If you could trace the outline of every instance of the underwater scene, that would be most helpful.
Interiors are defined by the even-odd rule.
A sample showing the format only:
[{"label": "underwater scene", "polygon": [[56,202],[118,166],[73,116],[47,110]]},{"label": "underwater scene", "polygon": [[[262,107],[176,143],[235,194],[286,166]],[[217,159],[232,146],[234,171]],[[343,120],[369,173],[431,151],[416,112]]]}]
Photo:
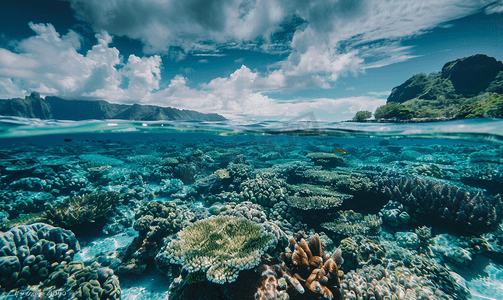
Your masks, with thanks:
[{"label": "underwater scene", "polygon": [[503,299],[503,120],[476,119],[428,123],[384,123],[320,122],[307,116],[283,122],[234,123],[230,121],[201,122],[62,121],[1,117],[0,127],[0,299],[198,299],[424,299]]}]

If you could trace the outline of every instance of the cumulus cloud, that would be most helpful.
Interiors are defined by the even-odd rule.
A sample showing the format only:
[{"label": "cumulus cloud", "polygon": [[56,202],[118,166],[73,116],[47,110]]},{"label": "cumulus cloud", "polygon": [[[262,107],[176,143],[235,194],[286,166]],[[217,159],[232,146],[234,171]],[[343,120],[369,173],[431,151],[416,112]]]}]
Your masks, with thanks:
[{"label": "cumulus cloud", "polygon": [[[449,21],[474,13],[486,6],[486,13],[500,12],[502,1],[486,0],[426,0],[422,1],[402,0],[377,1],[373,0],[203,0],[178,1],[146,0],[110,1],[88,0],[69,0],[77,17],[90,23],[98,30],[103,29],[111,33],[141,40],[147,53],[165,53],[176,48],[175,58],[181,59],[187,53],[210,52],[226,48],[238,48],[275,53],[276,49],[288,50],[289,55],[282,63],[280,68],[265,75],[266,80],[262,82],[264,88],[277,89],[328,88],[341,76],[404,61],[414,57],[411,53],[412,48],[402,46],[401,41],[424,33],[438,26],[446,26]],[[280,42],[270,37],[279,32],[283,38]]]},{"label": "cumulus cloud", "polygon": [[[100,31],[96,36],[98,43],[84,55],[79,53],[81,37],[75,32],[71,30],[65,35],[61,36],[55,29],[52,24],[38,24],[30,23],[29,25],[36,35],[16,43],[15,52],[0,47],[0,94],[5,98],[19,97],[27,92],[31,91],[68,98],[80,98],[84,97],[105,99],[111,101],[136,102],[150,92],[159,88],[161,60],[159,56],[139,57],[132,55],[128,58],[127,62],[123,62],[118,49],[109,47],[113,37],[104,31]],[[125,89],[119,87],[125,77],[130,85]]]},{"label": "cumulus cloud", "polygon": [[77,17],[92,24],[97,30],[102,29],[116,35],[122,35],[141,40],[144,44],[146,53],[156,53],[169,51],[170,47],[177,46],[190,50],[198,47],[197,43],[209,41],[226,43],[232,40],[240,41],[254,39],[258,37],[267,39],[285,17],[284,7],[280,1],[272,0],[192,0],[188,1],[140,0],[116,1],[84,0],[70,0],[71,6]]}]

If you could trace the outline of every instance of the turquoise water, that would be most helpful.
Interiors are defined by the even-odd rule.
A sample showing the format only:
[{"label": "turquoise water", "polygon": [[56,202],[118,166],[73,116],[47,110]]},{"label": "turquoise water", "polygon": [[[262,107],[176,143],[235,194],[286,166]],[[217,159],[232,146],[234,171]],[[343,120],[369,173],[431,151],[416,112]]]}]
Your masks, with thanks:
[{"label": "turquoise water", "polygon": [[[0,250],[0,284],[4,297],[18,299],[34,298],[67,299],[78,296],[96,273],[97,289],[112,299],[161,299],[217,299],[323,299],[327,292],[311,291],[305,281],[315,268],[292,265],[281,253],[292,253],[287,240],[292,237],[300,245],[302,236],[307,242],[316,234],[320,237],[325,255],[340,251],[343,260],[337,260],[340,282],[319,280],[337,299],[362,299],[459,299],[503,299],[503,236],[501,195],[503,187],[503,120],[467,120],[436,123],[404,124],[323,122],[306,115],[295,119],[265,122],[208,122],[52,121],[6,117],[0,118],[0,224],[3,231]],[[233,232],[217,241],[211,252],[202,246],[207,240],[190,245],[191,253],[176,252],[177,243],[189,243],[182,233],[191,231],[195,224],[209,222],[223,216],[246,219],[272,237],[268,244],[250,243],[252,232],[244,233],[242,249]],[[49,245],[52,240],[58,250],[35,250],[36,240],[42,240]],[[80,278],[79,286],[60,278]],[[19,231],[27,236],[34,231],[33,240],[22,240]],[[39,232],[51,230],[59,233],[45,236]],[[274,267],[280,258],[287,264]],[[299,278],[297,286],[288,278]],[[88,195],[98,195],[94,203]],[[212,261],[205,266],[201,259]]]}]

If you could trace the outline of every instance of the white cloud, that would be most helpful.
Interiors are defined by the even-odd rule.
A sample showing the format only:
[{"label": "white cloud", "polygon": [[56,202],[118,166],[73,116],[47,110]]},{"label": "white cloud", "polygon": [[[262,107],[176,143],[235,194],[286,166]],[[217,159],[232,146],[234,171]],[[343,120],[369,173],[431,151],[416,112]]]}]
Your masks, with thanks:
[{"label": "white cloud", "polygon": [[[281,63],[281,68],[263,75],[266,79],[261,82],[259,77],[256,87],[261,83],[263,88],[284,90],[321,87],[328,88],[341,76],[408,60],[414,57],[411,47],[403,47],[402,41],[421,34],[440,26],[449,26],[448,22],[479,11],[487,5],[486,13],[500,12],[501,1],[487,0],[389,0],[385,1],[371,0],[204,0],[178,1],[146,0],[110,1],[88,0],[69,0],[78,18],[89,22],[98,30],[103,29],[110,33],[142,40],[146,53],[166,53],[175,46],[177,50],[171,53],[175,59],[182,59],[186,53],[209,56],[224,48],[231,49],[237,48],[274,53],[287,51],[289,57]],[[292,20],[294,14],[306,22],[287,35],[292,40],[271,41],[271,35],[279,30],[281,25]]]},{"label": "white cloud", "polygon": [[[68,34],[61,37],[52,24],[38,24],[30,23],[29,25],[36,35],[16,43],[15,52],[0,48],[0,84],[2,97],[7,98],[19,97],[28,92],[33,91],[71,99],[86,97],[105,99],[111,101],[136,102],[150,92],[159,88],[161,60],[159,56],[145,57],[141,58],[131,55],[126,63],[122,62],[119,51],[108,46],[112,41],[112,37],[106,32],[102,31],[96,35],[98,42],[85,55],[78,53],[81,37],[71,29]],[[119,88],[124,76],[128,79],[129,85],[127,89]],[[120,70],[115,67],[122,66]]]},{"label": "white cloud", "polygon": [[[265,77],[243,65],[229,76],[216,78],[196,89],[188,87],[185,76],[177,75],[171,80],[167,88],[158,90],[161,79],[161,60],[159,56],[141,57],[130,55],[127,61],[123,63],[118,49],[109,47],[113,37],[103,31],[96,35],[98,42],[84,55],[77,52],[79,38],[74,32],[61,37],[50,24],[30,24],[36,35],[18,43],[17,49],[18,53],[0,48],[0,95],[4,98],[20,97],[32,91],[37,91],[43,94],[77,99],[85,97],[102,99],[112,102],[149,104],[195,110],[207,113],[219,113],[231,118],[250,116],[290,117],[317,109],[330,114],[352,114],[353,110],[369,109],[384,100],[370,97],[363,97],[340,99],[301,99],[285,101],[278,101],[263,94],[260,88],[268,88],[285,85],[285,78],[292,79],[319,72],[338,72],[346,68],[346,64],[352,61],[351,54],[345,55],[326,56],[324,52],[311,49],[310,56],[301,57],[298,64],[293,64],[283,72],[276,70]],[[124,77],[128,80],[127,88],[122,88]]]}]

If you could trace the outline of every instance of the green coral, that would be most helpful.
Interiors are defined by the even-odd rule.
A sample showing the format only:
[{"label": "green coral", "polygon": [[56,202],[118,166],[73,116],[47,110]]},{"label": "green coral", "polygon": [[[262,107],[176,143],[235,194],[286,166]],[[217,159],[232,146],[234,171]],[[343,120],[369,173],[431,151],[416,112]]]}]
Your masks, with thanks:
[{"label": "green coral", "polygon": [[182,265],[189,273],[206,272],[206,278],[210,281],[221,284],[235,281],[240,270],[251,269],[259,264],[261,255],[277,242],[273,235],[266,233],[260,225],[243,218],[227,216],[217,216],[199,221],[187,227],[178,233],[178,238],[169,242],[156,259],[161,261],[168,260],[172,263]]},{"label": "green coral", "polygon": [[50,207],[46,212],[46,218],[54,224],[61,226],[71,226],[94,220],[104,215],[111,210],[122,203],[123,200],[119,193],[101,191],[90,194],[73,196],[60,203]]}]

